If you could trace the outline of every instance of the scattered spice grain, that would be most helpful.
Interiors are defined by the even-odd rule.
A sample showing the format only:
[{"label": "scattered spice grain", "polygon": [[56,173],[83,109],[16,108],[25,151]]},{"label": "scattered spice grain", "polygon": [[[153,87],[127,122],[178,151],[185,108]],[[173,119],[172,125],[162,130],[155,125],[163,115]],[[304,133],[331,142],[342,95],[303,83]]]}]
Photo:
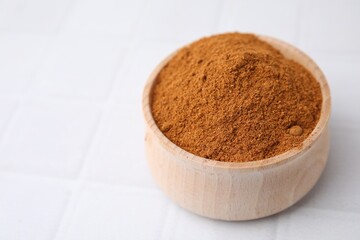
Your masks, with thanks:
[{"label": "scattered spice grain", "polygon": [[303,132],[302,128],[300,126],[294,125],[296,126],[292,126],[289,130],[289,133],[294,136],[300,136]]},{"label": "scattered spice grain", "polygon": [[227,33],[203,38],[179,50],[159,73],[153,87],[151,99],[151,107],[153,116],[157,125],[167,138],[180,147],[196,155],[210,159],[221,161],[242,162],[259,160],[277,155],[301,145],[314,128],[319,118],[322,101],[321,90],[319,84],[307,69],[299,64],[284,57],[278,50],[251,34]]}]

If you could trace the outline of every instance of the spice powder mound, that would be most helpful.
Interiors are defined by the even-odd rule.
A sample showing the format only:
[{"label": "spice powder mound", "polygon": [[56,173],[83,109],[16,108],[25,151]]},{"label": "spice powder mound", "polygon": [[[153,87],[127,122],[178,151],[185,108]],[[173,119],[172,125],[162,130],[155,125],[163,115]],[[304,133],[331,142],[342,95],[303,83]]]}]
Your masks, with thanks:
[{"label": "spice powder mound", "polygon": [[227,33],[203,38],[179,50],[161,70],[156,79],[152,90],[151,101],[151,107],[153,116],[157,125],[167,138],[183,149],[196,155],[217,161],[242,162],[259,160],[277,155],[299,146],[313,130],[319,119],[322,101],[321,89],[319,84],[307,69],[299,64],[284,57],[278,50],[251,34]]}]

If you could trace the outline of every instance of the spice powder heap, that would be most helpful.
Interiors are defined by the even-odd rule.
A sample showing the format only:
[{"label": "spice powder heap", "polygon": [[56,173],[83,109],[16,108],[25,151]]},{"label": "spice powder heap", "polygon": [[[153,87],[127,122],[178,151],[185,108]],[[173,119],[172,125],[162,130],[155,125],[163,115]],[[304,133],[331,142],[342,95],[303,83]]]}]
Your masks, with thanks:
[{"label": "spice powder heap", "polygon": [[311,74],[301,65],[284,57],[278,50],[251,34],[227,33],[203,38],[179,50],[159,73],[153,87],[151,99],[151,107],[153,116],[157,125],[167,138],[180,147],[187,151],[199,156],[218,161],[243,162],[259,160],[277,155],[301,145],[314,128],[319,118],[322,101],[320,85]]}]

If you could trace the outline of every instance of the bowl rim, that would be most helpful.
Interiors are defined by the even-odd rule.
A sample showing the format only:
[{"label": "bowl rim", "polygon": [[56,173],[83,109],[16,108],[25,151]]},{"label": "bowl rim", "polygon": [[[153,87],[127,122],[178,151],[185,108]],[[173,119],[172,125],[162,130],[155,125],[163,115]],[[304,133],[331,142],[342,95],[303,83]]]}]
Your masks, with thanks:
[{"label": "bowl rim", "polygon": [[[300,64],[313,74],[315,78],[320,84],[322,96],[322,106],[319,119],[314,129],[304,141],[301,146],[294,148],[275,156],[259,160],[244,162],[228,162],[209,159],[198,156],[183,149],[172,142],[165,136],[157,126],[153,117],[150,105],[150,99],[153,85],[159,72],[176,53],[179,50],[176,50],[169,55],[160,62],[151,73],[147,80],[146,84],[143,91],[142,102],[142,108],[145,121],[147,126],[166,149],[172,153],[181,157],[182,158],[176,158],[187,163],[199,164],[203,167],[207,166],[212,168],[227,169],[257,170],[260,168],[266,168],[285,163],[300,156],[311,148],[312,144],[317,141],[326,128],[330,117],[331,107],[331,97],[328,83],[324,74],[316,63],[306,54],[294,46],[281,40],[271,37],[263,35],[255,34],[260,39],[270,44],[284,54],[293,56],[294,58],[290,57],[292,59]],[[296,59],[302,59],[306,64],[306,66],[298,60]],[[289,56],[284,56],[288,58]]]}]

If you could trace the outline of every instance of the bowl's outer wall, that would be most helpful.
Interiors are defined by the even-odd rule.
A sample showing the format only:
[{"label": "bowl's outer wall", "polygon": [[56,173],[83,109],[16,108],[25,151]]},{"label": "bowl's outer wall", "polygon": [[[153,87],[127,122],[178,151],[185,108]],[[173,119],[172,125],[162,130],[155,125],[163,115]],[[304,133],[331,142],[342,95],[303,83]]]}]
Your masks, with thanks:
[{"label": "bowl's outer wall", "polygon": [[292,205],[309,192],[318,180],[325,166],[328,157],[329,147],[328,121],[330,113],[331,103],[329,88],[324,75],[314,62],[303,53],[290,45],[272,38],[260,37],[280,50],[285,56],[298,62],[308,69],[320,83],[323,95],[323,106],[319,122],[313,132],[305,141],[302,147],[296,150],[296,154],[283,154],[273,160],[248,163],[249,168],[230,165],[222,165],[216,161],[205,161],[193,158],[200,158],[186,153],[170,141],[162,134],[153,121],[149,105],[149,98],[152,84],[159,69],[169,58],[165,59],[153,73],[144,91],[143,108],[147,127],[145,140],[146,156],[153,176],[160,187],[172,200],[184,208],[200,215],[216,219],[229,220],[246,220],[255,219],[271,215],[281,211]]},{"label": "bowl's outer wall", "polygon": [[275,165],[255,171],[247,171],[243,169],[222,169],[205,167],[201,170],[183,162],[179,157],[175,155],[162,145],[150,130],[146,132],[146,153],[151,172],[161,189],[174,201],[184,208],[200,215],[216,219],[229,220],[247,220],[259,218],[274,214],[292,205],[304,196],[315,184],[319,178],[326,164],[329,148],[329,139],[327,127],[326,129],[312,146],[305,152],[294,159],[283,164]]}]

